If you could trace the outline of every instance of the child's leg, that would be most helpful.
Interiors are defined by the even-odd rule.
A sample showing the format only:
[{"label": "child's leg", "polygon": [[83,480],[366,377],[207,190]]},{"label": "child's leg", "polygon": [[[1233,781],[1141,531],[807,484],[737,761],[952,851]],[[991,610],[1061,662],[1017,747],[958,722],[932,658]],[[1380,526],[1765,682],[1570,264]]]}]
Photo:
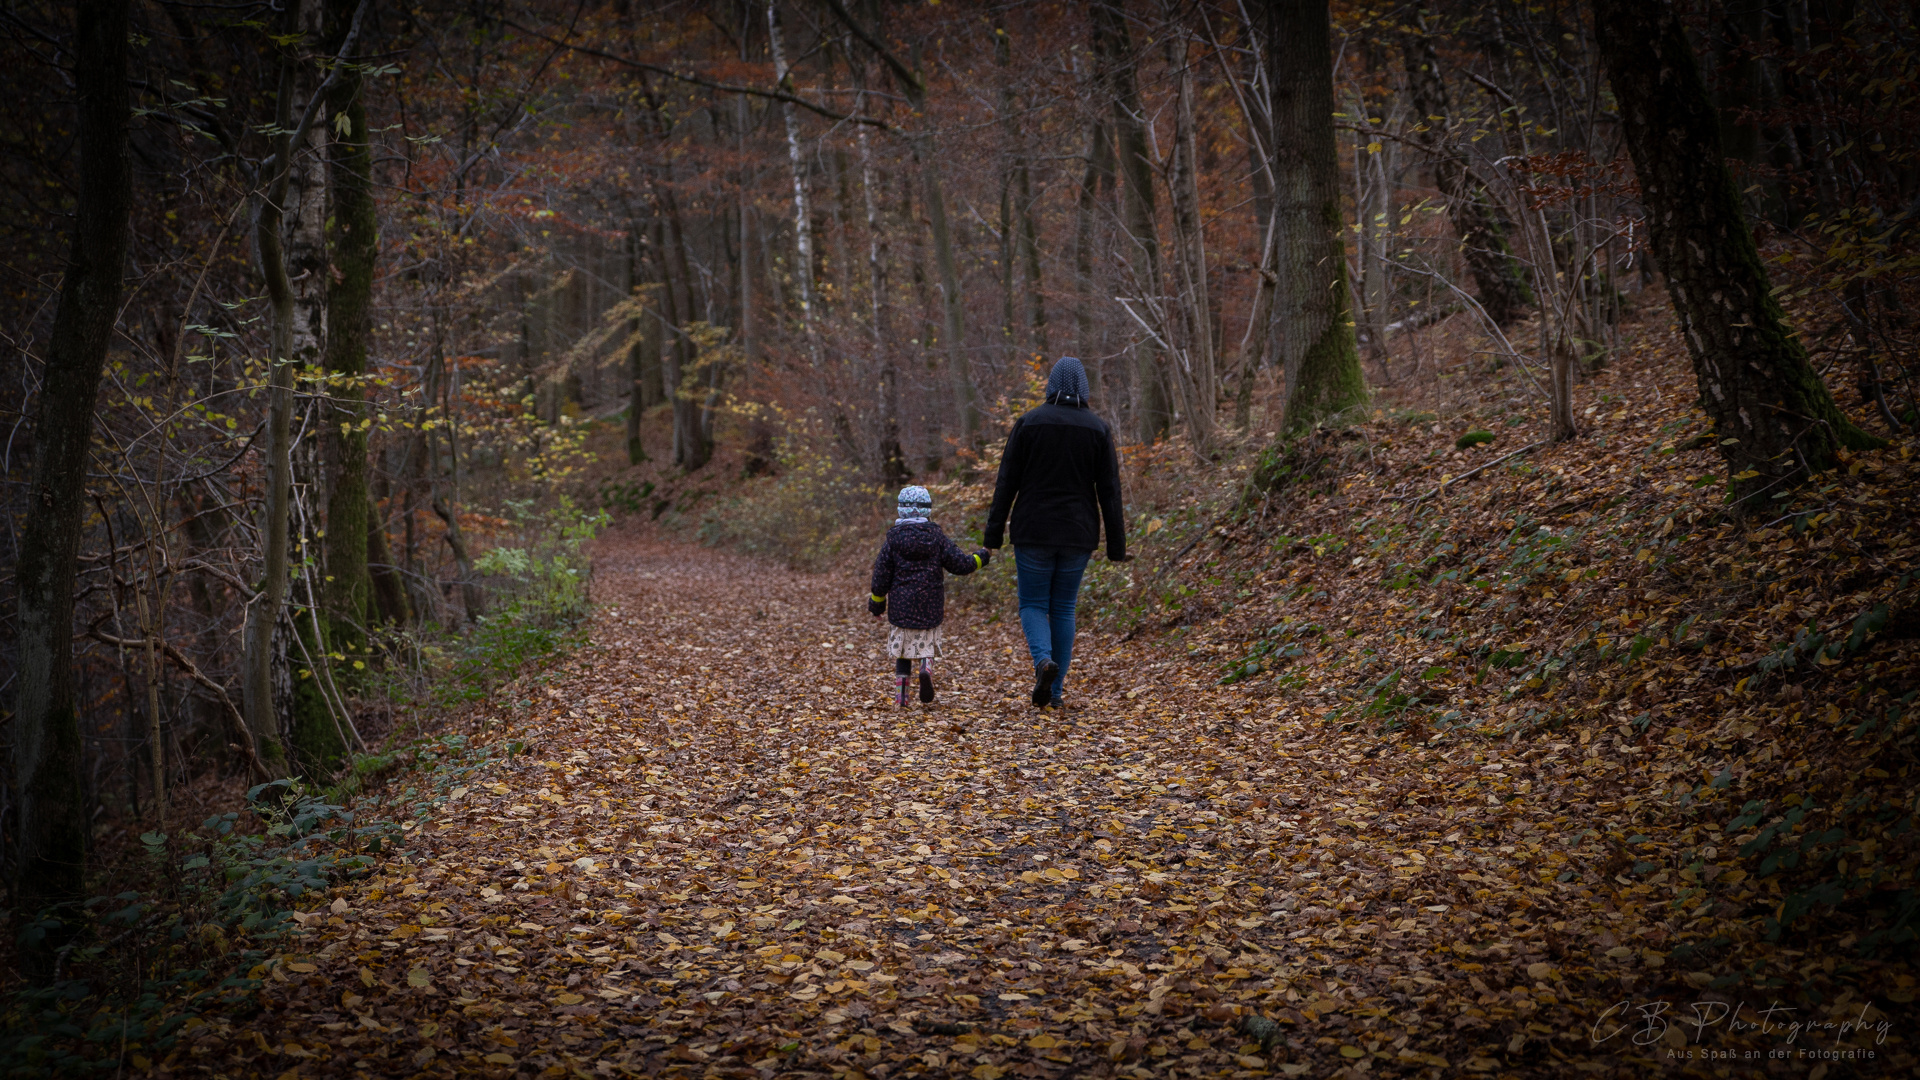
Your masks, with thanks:
[{"label": "child's leg", "polygon": [[913,663],[909,658],[901,657],[896,660],[895,672],[896,694],[897,705],[904,706],[908,703],[907,694],[907,689],[913,669]]},{"label": "child's leg", "polygon": [[932,668],[932,657],[924,657],[919,660],[919,697],[921,702],[930,703],[934,700],[935,694],[931,676]]}]

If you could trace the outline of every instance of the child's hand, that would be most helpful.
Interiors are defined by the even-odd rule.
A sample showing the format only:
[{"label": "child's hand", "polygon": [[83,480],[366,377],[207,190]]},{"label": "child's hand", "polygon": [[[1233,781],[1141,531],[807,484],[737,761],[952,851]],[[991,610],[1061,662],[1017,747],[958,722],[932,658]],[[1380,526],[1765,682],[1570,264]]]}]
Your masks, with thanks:
[{"label": "child's hand", "polygon": [[870,597],[867,605],[870,613],[873,617],[878,618],[884,615],[886,608],[886,602],[884,598],[880,598]]},{"label": "child's hand", "polygon": [[983,547],[973,553],[978,561],[979,568],[983,569],[990,563],[992,556],[991,550]]}]

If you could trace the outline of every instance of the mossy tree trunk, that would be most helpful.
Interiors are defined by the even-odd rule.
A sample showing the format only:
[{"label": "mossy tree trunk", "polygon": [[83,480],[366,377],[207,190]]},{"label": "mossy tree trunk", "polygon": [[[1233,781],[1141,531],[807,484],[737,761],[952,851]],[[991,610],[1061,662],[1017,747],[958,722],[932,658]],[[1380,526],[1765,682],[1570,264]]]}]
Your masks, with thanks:
[{"label": "mossy tree trunk", "polygon": [[[126,77],[129,17],[127,0],[78,0],[71,89],[77,99],[78,187],[70,261],[65,269],[36,406],[30,479],[15,570],[19,686],[11,732],[14,774],[16,876],[10,905],[23,926],[45,912],[64,917],[82,901],[89,830],[72,662],[74,590],[82,528],[88,511],[87,474],[97,391],[120,307],[133,191],[128,143],[130,103]],[[38,981],[50,976],[61,949],[72,937],[63,919],[50,932],[20,937],[24,973]]]},{"label": "mossy tree trunk", "polygon": [[1268,44],[1273,104],[1274,211],[1281,243],[1277,271],[1281,284],[1280,322],[1287,353],[1287,394],[1281,437],[1309,430],[1322,419],[1366,402],[1367,390],[1358,359],[1345,261],[1339,173],[1333,122],[1334,107],[1329,16],[1326,1],[1270,4]]},{"label": "mossy tree trunk", "polygon": [[[371,160],[361,74],[350,62],[336,71],[328,97],[333,212],[328,223],[331,272],[327,293],[328,331],[325,354],[329,381],[328,461],[325,612],[327,632],[333,650],[358,659],[368,648],[366,628],[372,620],[369,545],[368,430],[369,411],[365,381],[373,281],[378,252],[378,216],[372,189]],[[336,49],[344,38],[359,0],[327,0],[327,37]]]},{"label": "mossy tree trunk", "polygon": [[1743,512],[1834,464],[1841,448],[1864,449],[1882,445],[1843,415],[1776,304],[1721,149],[1720,115],[1707,95],[1678,10],[1669,2],[1595,0],[1596,34],[1641,188],[1655,262],[1668,281],[1670,297],[1692,357],[1703,409],[1708,413],[1730,473],[1731,495]]}]

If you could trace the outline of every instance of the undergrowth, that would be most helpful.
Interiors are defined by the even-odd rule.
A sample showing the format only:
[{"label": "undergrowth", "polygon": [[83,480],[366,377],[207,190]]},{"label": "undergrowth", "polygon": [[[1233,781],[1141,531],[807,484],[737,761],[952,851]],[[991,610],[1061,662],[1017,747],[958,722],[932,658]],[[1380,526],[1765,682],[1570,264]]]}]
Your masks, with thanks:
[{"label": "undergrowth", "polygon": [[[255,1011],[254,994],[282,963],[306,923],[336,887],[371,873],[379,859],[401,855],[406,834],[443,802],[452,786],[497,756],[512,757],[517,745],[472,748],[458,735],[428,739],[367,759],[343,786],[320,790],[288,779],[256,785],[247,792],[248,809],[211,816],[191,831],[145,833],[135,864],[109,868],[98,879],[119,891],[90,898],[73,919],[73,943],[62,952],[52,981],[16,990],[0,1002],[0,1076],[103,1075],[146,1070],[177,1051],[209,1017],[230,1021]],[[407,769],[378,797],[349,798],[359,776]],[[45,919],[25,925],[24,935],[44,935],[55,928]]]},{"label": "undergrowth", "polygon": [[476,701],[531,662],[575,648],[585,640],[587,615],[590,611],[591,565],[582,548],[611,519],[605,510],[583,510],[563,495],[555,508],[540,513],[525,503],[509,503],[518,527],[518,544],[493,546],[475,561],[475,570],[489,576],[489,612],[476,620],[469,632],[437,650],[439,663],[429,684],[432,703],[443,707]]}]

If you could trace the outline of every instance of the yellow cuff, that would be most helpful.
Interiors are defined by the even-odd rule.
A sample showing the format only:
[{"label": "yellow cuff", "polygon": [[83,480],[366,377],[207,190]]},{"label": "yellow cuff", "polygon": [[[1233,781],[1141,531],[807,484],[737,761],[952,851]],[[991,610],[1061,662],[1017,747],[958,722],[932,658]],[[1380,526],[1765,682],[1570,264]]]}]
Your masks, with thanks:
[{"label": "yellow cuff", "polygon": [[876,603],[883,602],[885,598],[883,596],[876,594],[870,594],[871,601]]},{"label": "yellow cuff", "polygon": [[975,569],[978,570],[984,565],[979,554],[977,552],[972,556],[975,563]]}]

